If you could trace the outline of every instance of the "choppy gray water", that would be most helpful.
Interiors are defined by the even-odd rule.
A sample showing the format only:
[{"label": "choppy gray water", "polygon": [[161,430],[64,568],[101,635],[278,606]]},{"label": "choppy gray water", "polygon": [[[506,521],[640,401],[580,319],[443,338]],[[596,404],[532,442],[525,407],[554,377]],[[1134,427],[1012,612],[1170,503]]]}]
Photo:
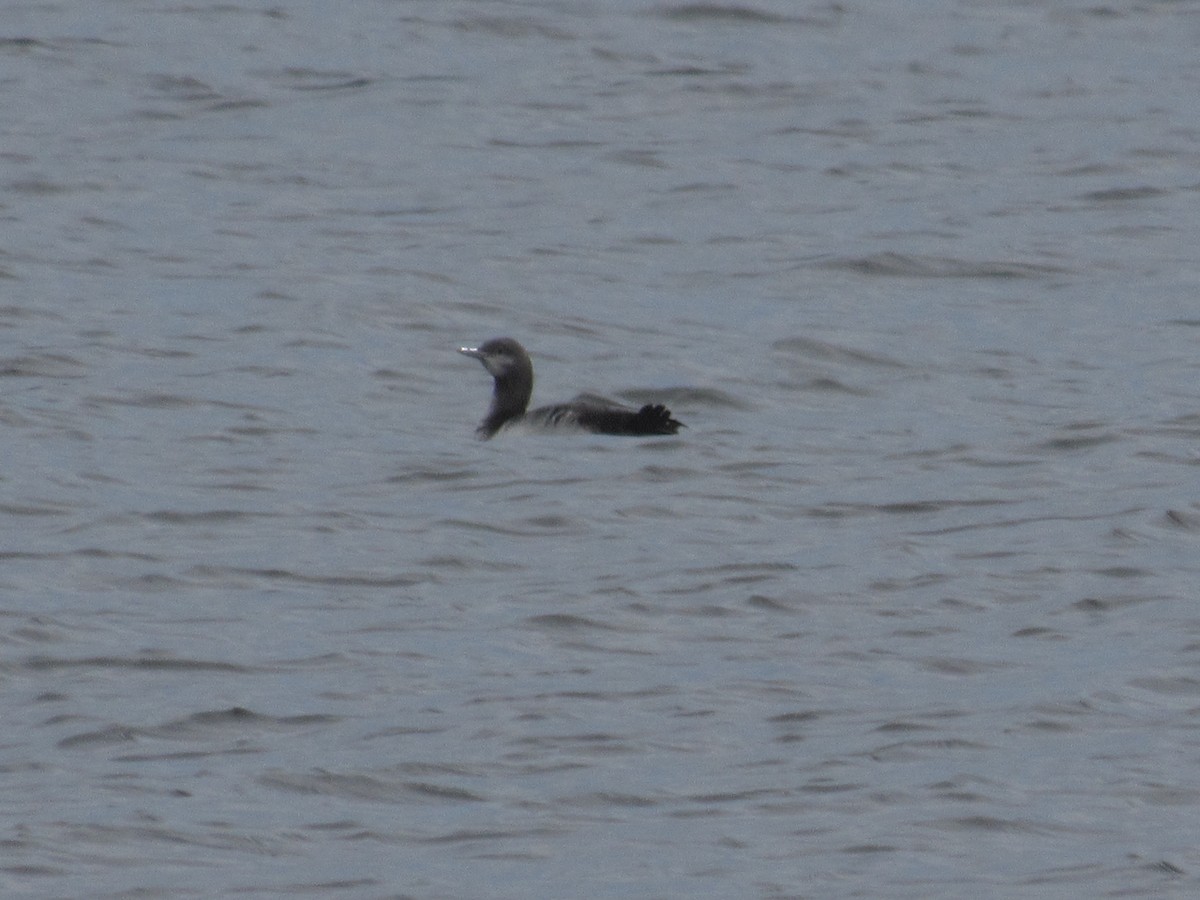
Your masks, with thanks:
[{"label": "choppy gray water", "polygon": [[[6,897],[308,896],[470,898],[1193,896],[1200,878],[1200,260],[1200,5],[1190,2],[643,3],[639,2],[77,3],[8,5],[0,22],[2,101],[0,620],[0,892]],[[506,333],[533,351],[542,403],[586,390],[668,403],[689,429],[660,441],[525,435],[474,442],[491,383],[456,347]]]}]

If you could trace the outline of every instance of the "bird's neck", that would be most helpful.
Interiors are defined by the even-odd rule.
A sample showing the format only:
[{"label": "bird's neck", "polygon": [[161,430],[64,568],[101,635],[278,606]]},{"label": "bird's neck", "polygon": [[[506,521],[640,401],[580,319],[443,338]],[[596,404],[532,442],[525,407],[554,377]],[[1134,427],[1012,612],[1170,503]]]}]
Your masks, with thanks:
[{"label": "bird's neck", "polygon": [[481,434],[492,435],[508,422],[524,415],[531,397],[533,384],[532,373],[518,371],[508,373],[502,377],[496,378],[490,411],[479,429]]}]

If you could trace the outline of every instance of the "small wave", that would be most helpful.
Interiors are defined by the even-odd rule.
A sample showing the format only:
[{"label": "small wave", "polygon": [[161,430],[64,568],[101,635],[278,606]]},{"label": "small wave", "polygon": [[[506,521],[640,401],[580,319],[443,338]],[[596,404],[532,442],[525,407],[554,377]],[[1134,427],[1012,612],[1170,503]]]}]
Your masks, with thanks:
[{"label": "small wave", "polygon": [[802,337],[791,337],[772,342],[772,350],[790,355],[825,362],[856,364],[864,364],[888,368],[908,368],[905,364],[899,360],[879,354],[872,353],[828,342]]},{"label": "small wave", "polygon": [[411,800],[419,796],[436,801],[458,800],[475,802],[486,799],[483,795],[460,788],[421,782],[388,779],[371,775],[338,773],[318,769],[307,773],[278,772],[265,775],[259,779],[260,783],[269,787],[293,793],[339,797],[345,799],[378,802],[393,802]]},{"label": "small wave", "polygon": [[1054,266],[1016,261],[970,260],[886,252],[862,257],[840,257],[820,260],[814,264],[820,268],[843,270],[870,276],[918,278],[1008,279],[1013,278],[1040,278],[1063,273],[1064,269]]},{"label": "small wave", "polygon": [[1048,439],[1039,445],[1041,449],[1056,451],[1076,451],[1089,449],[1119,440],[1119,435],[1111,433],[1100,433],[1087,435],[1065,435]]},{"label": "small wave", "polygon": [[36,656],[25,659],[22,664],[24,668],[33,671],[79,668],[199,671],[234,674],[248,674],[257,670],[253,667],[218,661],[145,656],[131,657],[100,656],[76,658]]},{"label": "small wave", "polygon": [[7,358],[0,360],[0,377],[80,378],[86,374],[84,364],[71,357],[53,353],[38,353]]},{"label": "small wave", "polygon": [[412,575],[389,575],[377,576],[352,574],[320,575],[302,573],[280,568],[259,568],[200,565],[192,567],[187,573],[191,576],[200,578],[243,577],[278,582],[337,587],[409,587],[428,579]]},{"label": "small wave", "polygon": [[1109,203],[1126,202],[1160,196],[1169,193],[1162,189],[1149,186],[1138,186],[1134,187],[1117,188],[1095,191],[1084,194],[1081,199],[1091,202],[1102,203]]},{"label": "small wave", "polygon": [[527,624],[537,628],[561,630],[593,630],[616,631],[624,630],[587,617],[572,614],[548,613],[529,617],[525,620]]},{"label": "small wave", "polygon": [[822,18],[812,16],[784,15],[744,5],[715,3],[687,3],[660,7],[655,11],[656,15],[667,20],[687,22],[718,22],[739,25],[777,25],[782,24],[831,25],[838,19],[836,8],[830,7],[830,14]]}]

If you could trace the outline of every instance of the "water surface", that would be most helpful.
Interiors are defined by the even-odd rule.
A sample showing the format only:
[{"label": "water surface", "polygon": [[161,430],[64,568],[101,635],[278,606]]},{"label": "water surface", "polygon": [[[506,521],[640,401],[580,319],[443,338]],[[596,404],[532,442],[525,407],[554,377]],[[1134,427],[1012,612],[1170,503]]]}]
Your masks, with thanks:
[{"label": "water surface", "polygon": [[[1196,718],[1200,695],[1197,235],[1197,12],[1191,3],[455,3],[26,4],[7,11],[0,36],[7,127],[2,155],[0,551],[4,896],[735,897],[1189,896],[1200,872]],[[538,403],[592,390],[631,402],[666,402],[689,427],[675,439],[519,436],[474,442],[490,380],[454,348],[506,333],[535,355]]]}]

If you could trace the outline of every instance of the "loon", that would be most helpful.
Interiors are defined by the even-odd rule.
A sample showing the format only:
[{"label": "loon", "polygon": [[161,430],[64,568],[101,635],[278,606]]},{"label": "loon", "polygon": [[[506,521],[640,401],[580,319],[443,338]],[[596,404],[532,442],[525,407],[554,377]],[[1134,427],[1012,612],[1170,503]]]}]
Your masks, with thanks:
[{"label": "loon", "polygon": [[636,410],[595,396],[582,395],[571,402],[542,407],[526,412],[533,388],[533,368],[529,355],[519,342],[511,338],[494,338],[477,347],[462,347],[458,352],[479,360],[496,381],[489,413],[475,432],[480,441],[489,439],[505,426],[520,421],[544,427],[570,427],[598,434],[635,436],[676,434],[682,426],[664,405],[648,404]]}]

